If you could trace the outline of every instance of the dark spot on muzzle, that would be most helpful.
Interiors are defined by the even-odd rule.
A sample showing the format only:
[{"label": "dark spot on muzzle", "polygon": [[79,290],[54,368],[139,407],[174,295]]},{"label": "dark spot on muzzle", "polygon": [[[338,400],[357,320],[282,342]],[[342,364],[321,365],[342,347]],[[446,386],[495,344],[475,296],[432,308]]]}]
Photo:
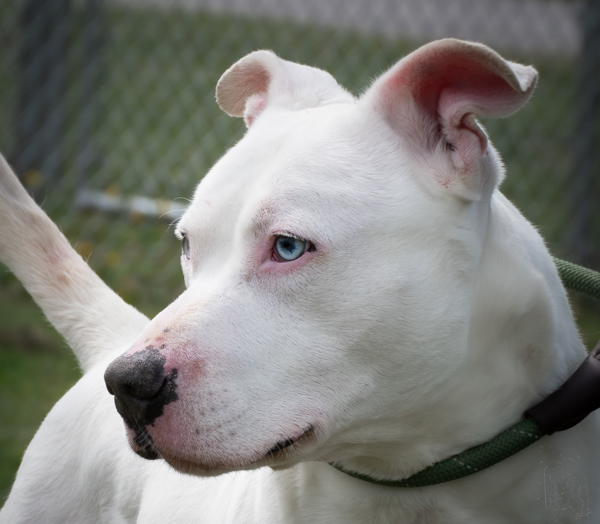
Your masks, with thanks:
[{"label": "dark spot on muzzle", "polygon": [[154,424],[155,420],[163,414],[164,406],[178,399],[175,380],[177,376],[177,369],[173,370],[167,374],[164,368],[167,359],[155,347],[149,346],[144,350],[128,355],[124,355],[114,360],[107,368],[104,376],[108,391],[115,396],[115,406],[129,428],[135,432],[134,442],[138,448],[137,453],[144,458],[153,459],[160,457],[155,449],[151,438],[145,427]]}]

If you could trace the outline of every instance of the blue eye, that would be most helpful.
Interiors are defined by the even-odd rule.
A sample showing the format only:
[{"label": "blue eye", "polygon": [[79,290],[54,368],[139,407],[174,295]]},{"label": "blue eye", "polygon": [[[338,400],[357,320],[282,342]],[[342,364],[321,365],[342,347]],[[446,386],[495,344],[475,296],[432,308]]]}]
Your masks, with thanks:
[{"label": "blue eye", "polygon": [[276,238],[273,249],[274,259],[283,262],[289,262],[300,258],[309,248],[309,244],[307,241],[292,237],[279,235]]}]

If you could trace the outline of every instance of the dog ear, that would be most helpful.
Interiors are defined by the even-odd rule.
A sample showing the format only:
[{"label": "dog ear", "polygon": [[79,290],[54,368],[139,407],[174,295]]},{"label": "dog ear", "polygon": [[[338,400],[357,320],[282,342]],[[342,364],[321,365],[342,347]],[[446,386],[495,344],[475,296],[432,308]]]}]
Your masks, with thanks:
[{"label": "dog ear", "polygon": [[243,117],[248,128],[260,114],[268,107],[276,106],[290,110],[297,110],[329,104],[354,102],[354,97],[338,84],[333,77],[323,70],[286,61],[269,51],[262,50],[251,53],[240,60],[224,73],[217,84],[216,93],[217,104],[230,116]]},{"label": "dog ear", "polygon": [[478,180],[481,166],[480,162],[487,151],[487,137],[475,117],[505,117],[524,106],[534,88],[538,74],[534,68],[507,61],[485,45],[452,39],[444,39],[425,45],[403,59],[375,81],[359,102],[376,111],[398,132],[403,136],[409,148],[432,167],[439,184],[475,199],[489,180]]}]

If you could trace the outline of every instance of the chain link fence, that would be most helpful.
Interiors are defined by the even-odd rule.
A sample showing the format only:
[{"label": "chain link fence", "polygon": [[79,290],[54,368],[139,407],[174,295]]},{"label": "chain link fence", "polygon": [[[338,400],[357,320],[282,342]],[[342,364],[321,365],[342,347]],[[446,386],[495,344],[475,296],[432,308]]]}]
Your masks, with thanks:
[{"label": "chain link fence", "polygon": [[[449,36],[485,42],[510,59],[534,65],[540,73],[539,87],[527,107],[507,120],[484,122],[509,171],[502,189],[533,223],[540,227],[554,254],[597,265],[600,230],[599,180],[600,110],[600,3],[596,1],[488,0],[138,0],[3,0],[0,4],[0,145],[26,186],[90,264],[123,297],[151,315],[160,310],[182,290],[177,243],[169,229],[205,172],[244,132],[243,121],[225,116],[214,102],[214,86],[224,70],[245,54],[259,48],[270,48],[284,58],[324,68],[356,94],[376,76],[422,42]],[[0,285],[12,285],[4,274]]]}]

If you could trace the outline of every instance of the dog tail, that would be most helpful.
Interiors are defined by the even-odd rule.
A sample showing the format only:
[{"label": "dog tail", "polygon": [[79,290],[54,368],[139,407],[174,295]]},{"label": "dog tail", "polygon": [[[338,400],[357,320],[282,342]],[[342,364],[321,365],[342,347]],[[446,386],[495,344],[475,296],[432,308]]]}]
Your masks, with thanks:
[{"label": "dog tail", "polygon": [[4,158],[0,154],[0,258],[22,283],[53,325],[73,349],[82,369],[86,372],[116,349],[132,343],[147,324],[149,320],[134,308],[126,303],[104,283],[75,251],[57,227],[25,191]]}]

